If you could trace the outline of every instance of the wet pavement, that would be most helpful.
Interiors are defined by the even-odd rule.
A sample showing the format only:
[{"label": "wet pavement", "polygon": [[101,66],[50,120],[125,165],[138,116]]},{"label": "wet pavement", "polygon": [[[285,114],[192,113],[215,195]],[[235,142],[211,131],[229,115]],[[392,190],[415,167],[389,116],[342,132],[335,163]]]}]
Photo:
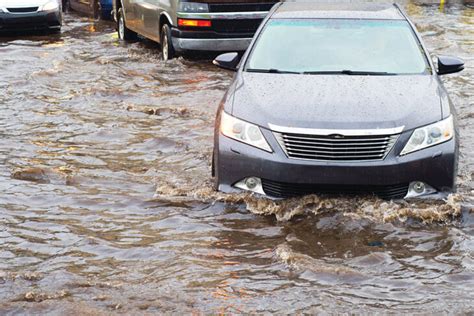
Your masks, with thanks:
[{"label": "wet pavement", "polygon": [[458,194],[439,202],[388,202],[370,198],[324,198],[313,196],[278,202],[240,195],[217,194],[211,190],[210,164],[214,115],[218,104],[230,82],[232,74],[212,67],[209,60],[176,60],[166,63],[160,62],[158,46],[146,41],[124,44],[118,42],[111,23],[91,21],[72,14],[66,15],[62,34],[45,36],[39,34],[0,38],[0,246],[0,313],[84,314],[180,312],[217,313],[259,312],[336,312],[461,313],[474,310],[474,212],[473,208],[474,138],[474,10],[461,4],[447,5],[442,11],[435,5],[423,6],[410,2],[404,6],[419,28],[431,52],[462,57],[468,65],[463,73],[443,77],[458,111],[461,136],[461,151]]}]

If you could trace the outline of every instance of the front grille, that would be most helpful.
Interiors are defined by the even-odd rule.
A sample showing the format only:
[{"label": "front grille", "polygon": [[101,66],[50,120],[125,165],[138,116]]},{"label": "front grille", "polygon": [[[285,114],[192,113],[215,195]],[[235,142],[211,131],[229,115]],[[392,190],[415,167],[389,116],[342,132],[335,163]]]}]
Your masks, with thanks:
[{"label": "front grille", "polygon": [[209,11],[214,13],[215,12],[254,12],[269,11],[272,7],[277,1],[267,3],[223,3],[209,4]]},{"label": "front grille", "polygon": [[289,158],[314,160],[337,161],[360,161],[383,160],[389,152],[398,138],[399,134],[395,135],[348,136],[337,135],[331,136],[314,135],[281,133],[275,133],[276,137],[282,148]]},{"label": "front grille", "polygon": [[228,19],[217,19],[212,21],[212,28],[215,32],[222,33],[255,33],[263,19],[238,19],[234,20]]},{"label": "front grille", "polygon": [[408,184],[404,184],[385,186],[367,186],[345,185],[332,185],[310,184],[302,184],[286,183],[262,179],[262,184],[264,192],[268,195],[279,198],[287,198],[312,194],[335,195],[362,195],[374,195],[384,199],[399,199],[403,198],[407,195],[409,186]]},{"label": "front grille", "polygon": [[36,12],[38,9],[38,7],[24,7],[20,8],[7,8],[8,11],[12,13],[29,13]]}]

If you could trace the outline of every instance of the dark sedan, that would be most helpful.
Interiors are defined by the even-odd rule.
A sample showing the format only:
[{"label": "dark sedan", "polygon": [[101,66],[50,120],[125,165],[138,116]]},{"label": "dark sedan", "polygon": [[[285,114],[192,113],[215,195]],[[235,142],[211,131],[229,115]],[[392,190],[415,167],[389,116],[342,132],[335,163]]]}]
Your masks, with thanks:
[{"label": "dark sedan", "polygon": [[454,107],[438,75],[459,72],[464,68],[462,60],[451,57],[439,57],[436,69],[414,26],[397,5],[379,4],[344,5],[286,2],[274,7],[257,32],[250,47],[241,59],[237,53],[228,53],[220,56],[213,62],[220,67],[237,70],[236,75],[218,110],[216,121],[213,172],[217,189],[227,192],[245,190],[273,197],[282,198],[308,194],[373,194],[389,199],[442,195],[455,191],[458,154],[458,139]]}]

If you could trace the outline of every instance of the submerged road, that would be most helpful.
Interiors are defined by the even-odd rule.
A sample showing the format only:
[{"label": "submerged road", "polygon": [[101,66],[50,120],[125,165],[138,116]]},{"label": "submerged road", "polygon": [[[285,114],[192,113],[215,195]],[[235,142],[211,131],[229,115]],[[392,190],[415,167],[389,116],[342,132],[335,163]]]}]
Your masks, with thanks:
[{"label": "submerged road", "polygon": [[405,8],[416,23],[433,54],[455,55],[466,60],[466,71],[443,78],[457,108],[462,139],[459,176],[459,192],[447,201],[420,203],[388,202],[370,198],[329,198],[307,197],[277,203],[241,195],[217,194],[211,190],[210,165],[215,110],[233,75],[213,67],[209,60],[176,60],[166,63],[160,62],[158,46],[146,41],[120,44],[111,25],[67,14],[62,34],[0,37],[0,300],[0,313],[106,314],[112,312],[143,314],[160,312],[237,313],[343,312],[462,313],[474,310],[474,215],[473,206],[474,140],[474,10],[464,5],[422,6],[409,2]]}]

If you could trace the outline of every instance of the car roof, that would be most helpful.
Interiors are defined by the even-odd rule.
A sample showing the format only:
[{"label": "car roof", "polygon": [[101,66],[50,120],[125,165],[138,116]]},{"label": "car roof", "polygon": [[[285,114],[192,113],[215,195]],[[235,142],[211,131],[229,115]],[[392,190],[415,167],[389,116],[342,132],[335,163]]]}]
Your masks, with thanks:
[{"label": "car roof", "polygon": [[395,4],[387,3],[329,3],[303,2],[297,1],[299,2],[283,2],[274,12],[271,17],[273,19],[298,18],[319,19],[317,18],[352,19],[376,19],[399,20],[406,20],[406,18],[400,10]]}]

